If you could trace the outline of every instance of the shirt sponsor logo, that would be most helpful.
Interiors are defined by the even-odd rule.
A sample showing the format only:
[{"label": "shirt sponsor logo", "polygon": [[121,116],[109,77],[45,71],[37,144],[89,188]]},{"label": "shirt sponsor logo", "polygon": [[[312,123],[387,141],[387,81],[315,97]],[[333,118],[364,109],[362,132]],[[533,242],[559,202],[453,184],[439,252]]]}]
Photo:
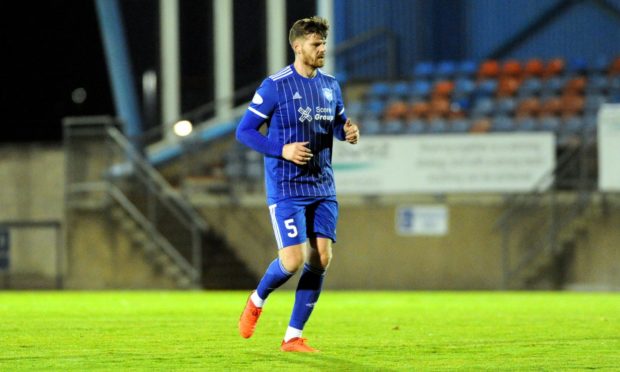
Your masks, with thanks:
[{"label": "shirt sponsor logo", "polygon": [[312,114],[312,109],[309,107],[303,108],[301,107],[297,110],[300,114],[299,121],[301,122],[315,120],[319,120],[334,121],[334,116],[332,113],[332,109],[328,107],[317,106],[315,109],[315,115]]},{"label": "shirt sponsor logo", "polygon": [[300,114],[299,121],[303,123],[304,121],[308,121],[308,122],[312,120],[311,111],[312,111],[310,107],[306,107],[305,109],[301,107],[299,107],[298,111]]},{"label": "shirt sponsor logo", "polygon": [[315,112],[314,119],[317,120],[325,120],[330,121],[334,120],[334,116],[332,113],[332,109],[328,107],[324,107],[318,106],[315,109],[316,114]]}]

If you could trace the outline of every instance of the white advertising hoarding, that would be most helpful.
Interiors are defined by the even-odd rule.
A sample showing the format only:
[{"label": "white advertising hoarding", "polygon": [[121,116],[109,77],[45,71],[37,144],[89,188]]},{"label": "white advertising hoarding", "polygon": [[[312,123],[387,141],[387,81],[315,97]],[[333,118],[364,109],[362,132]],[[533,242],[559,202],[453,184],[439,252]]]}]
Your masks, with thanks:
[{"label": "white advertising hoarding", "polygon": [[606,104],[601,107],[598,117],[598,129],[599,189],[602,191],[620,191],[620,104]]},{"label": "white advertising hoarding", "polygon": [[547,188],[551,183],[551,178],[544,184],[540,184],[541,180],[555,168],[555,137],[551,132],[471,135],[466,134],[410,136],[363,136],[357,146],[338,141],[334,144],[333,163],[338,193],[351,194],[443,193],[462,193],[495,192],[507,193],[531,191],[536,188]]}]

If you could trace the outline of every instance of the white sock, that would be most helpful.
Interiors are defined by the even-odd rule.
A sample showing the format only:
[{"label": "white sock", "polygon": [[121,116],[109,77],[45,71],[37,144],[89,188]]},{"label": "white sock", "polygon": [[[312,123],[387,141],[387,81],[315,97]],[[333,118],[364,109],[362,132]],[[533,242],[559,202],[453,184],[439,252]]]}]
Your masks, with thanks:
[{"label": "white sock", "polygon": [[297,337],[301,338],[302,334],[302,330],[297,329],[290,326],[288,326],[284,337],[284,341],[287,342],[293,338]]},{"label": "white sock", "polygon": [[254,291],[251,295],[251,299],[255,306],[261,308],[263,307],[265,300],[264,300],[258,296],[257,291]]}]

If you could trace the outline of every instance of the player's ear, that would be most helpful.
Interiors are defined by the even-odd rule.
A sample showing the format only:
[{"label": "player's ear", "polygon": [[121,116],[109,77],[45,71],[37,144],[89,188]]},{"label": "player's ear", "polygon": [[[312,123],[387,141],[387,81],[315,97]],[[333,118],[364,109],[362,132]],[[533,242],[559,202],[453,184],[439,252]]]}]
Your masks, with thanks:
[{"label": "player's ear", "polygon": [[293,42],[293,49],[295,54],[301,54],[301,42],[299,38]]}]

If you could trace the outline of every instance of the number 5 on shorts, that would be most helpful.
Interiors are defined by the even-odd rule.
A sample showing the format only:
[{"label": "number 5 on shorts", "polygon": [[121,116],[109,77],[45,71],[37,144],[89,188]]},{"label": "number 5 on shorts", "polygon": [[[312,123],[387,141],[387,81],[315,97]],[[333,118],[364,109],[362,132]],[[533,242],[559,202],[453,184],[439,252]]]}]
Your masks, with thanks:
[{"label": "number 5 on shorts", "polygon": [[298,234],[298,232],[296,226],[292,223],[294,223],[294,219],[289,219],[284,221],[285,226],[287,230],[291,230],[287,234],[288,237],[293,238],[297,236]]}]

